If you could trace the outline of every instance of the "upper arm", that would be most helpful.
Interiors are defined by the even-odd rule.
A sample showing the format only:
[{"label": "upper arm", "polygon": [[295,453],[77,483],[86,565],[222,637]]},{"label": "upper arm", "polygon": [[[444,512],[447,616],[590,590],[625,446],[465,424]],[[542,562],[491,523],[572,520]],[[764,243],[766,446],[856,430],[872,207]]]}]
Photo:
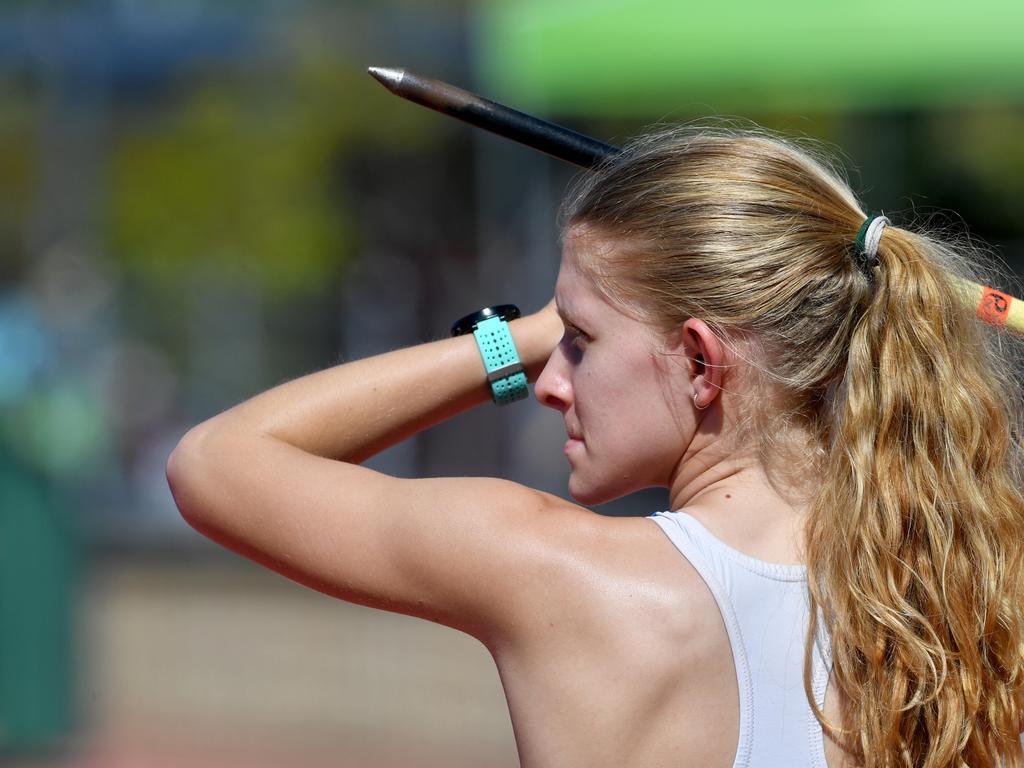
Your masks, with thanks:
[{"label": "upper arm", "polygon": [[227,431],[199,431],[183,440],[168,462],[168,478],[182,515],[198,530],[230,548],[305,585],[346,600],[427,618],[465,631],[486,641],[486,636],[515,630],[545,587],[554,586],[559,574],[572,571],[572,558],[550,533],[585,525],[594,515],[561,499],[507,481],[485,478],[397,479],[366,468],[315,456],[272,437],[235,437]]}]

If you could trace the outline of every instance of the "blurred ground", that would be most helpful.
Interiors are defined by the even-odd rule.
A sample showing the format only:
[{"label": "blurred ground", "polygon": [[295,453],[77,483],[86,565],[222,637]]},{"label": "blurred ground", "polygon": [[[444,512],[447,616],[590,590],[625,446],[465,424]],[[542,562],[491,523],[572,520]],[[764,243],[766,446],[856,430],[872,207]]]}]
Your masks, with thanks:
[{"label": "blurred ground", "polygon": [[83,636],[78,667],[86,671],[79,696],[85,741],[69,745],[67,753],[36,762],[7,762],[13,766],[73,766],[77,768],[262,768],[266,766],[388,768],[401,765],[494,768],[518,765],[511,727],[497,673],[485,647],[464,634],[426,622],[342,603],[293,584],[276,575],[235,563],[194,565],[133,563],[98,568],[81,605]]}]

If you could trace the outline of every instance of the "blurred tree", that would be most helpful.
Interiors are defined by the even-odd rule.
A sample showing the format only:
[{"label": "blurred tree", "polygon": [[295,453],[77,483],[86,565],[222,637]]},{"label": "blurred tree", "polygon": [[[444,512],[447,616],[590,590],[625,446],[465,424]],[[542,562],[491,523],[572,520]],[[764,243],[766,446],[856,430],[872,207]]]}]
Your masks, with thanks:
[{"label": "blurred tree", "polygon": [[[365,71],[327,49],[328,41],[312,25],[298,23],[282,36],[284,49],[260,60],[240,62],[238,67],[182,83],[182,97],[154,122],[149,107],[128,106],[112,154],[110,217],[112,249],[125,265],[156,280],[177,282],[183,268],[199,264],[258,285],[269,300],[286,300],[334,282],[352,247],[354,224],[342,197],[345,193],[336,181],[347,154],[369,144],[415,145],[430,140],[424,114],[390,97],[366,76]],[[374,110],[364,107],[372,99]]]},{"label": "blurred tree", "polygon": [[1018,106],[959,112],[937,116],[931,121],[926,141],[921,143],[922,151],[929,153],[932,165],[927,174],[929,183],[948,198],[948,204],[964,215],[973,229],[980,227],[991,237],[1019,241],[1024,239],[1024,221],[1021,216],[1021,207],[1024,200],[1024,144],[1020,141],[1024,130],[1024,112]]}]

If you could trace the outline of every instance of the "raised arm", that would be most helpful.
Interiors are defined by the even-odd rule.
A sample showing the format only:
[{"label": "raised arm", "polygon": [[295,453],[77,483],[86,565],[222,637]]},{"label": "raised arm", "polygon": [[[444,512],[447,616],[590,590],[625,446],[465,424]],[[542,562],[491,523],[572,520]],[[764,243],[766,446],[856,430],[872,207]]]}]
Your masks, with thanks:
[{"label": "raised arm", "polygon": [[[358,466],[358,462],[411,435],[491,398],[474,338],[464,335],[348,363],[285,383],[254,397],[195,427],[184,437],[167,462],[168,479],[178,507],[191,525],[212,539],[299,582],[344,599],[429,618],[483,636],[508,619],[515,597],[505,585],[513,567],[525,573],[523,557],[543,560],[547,555],[533,542],[537,531],[550,523],[551,512],[572,507],[562,500],[501,480],[470,478],[400,480]],[[542,311],[511,322],[510,328],[529,378],[533,381],[562,334],[562,324],[551,304]]]}]

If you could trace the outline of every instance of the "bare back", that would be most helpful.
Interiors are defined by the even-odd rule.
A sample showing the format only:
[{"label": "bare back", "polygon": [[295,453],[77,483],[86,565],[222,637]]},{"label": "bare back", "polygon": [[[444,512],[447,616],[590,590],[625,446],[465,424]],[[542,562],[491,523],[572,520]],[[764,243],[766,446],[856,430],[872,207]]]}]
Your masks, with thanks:
[{"label": "bare back", "polygon": [[[727,630],[714,596],[696,570],[649,519],[602,519],[608,535],[591,541],[593,561],[601,566],[585,575],[591,588],[559,596],[552,593],[540,601],[543,615],[518,645],[492,649],[504,685],[523,768],[554,766],[732,766],[736,757],[739,732],[739,699],[736,670]],[[843,766],[841,750],[825,740],[826,763],[831,768]],[[836,717],[838,708],[831,695],[826,697],[826,714]]]}]

